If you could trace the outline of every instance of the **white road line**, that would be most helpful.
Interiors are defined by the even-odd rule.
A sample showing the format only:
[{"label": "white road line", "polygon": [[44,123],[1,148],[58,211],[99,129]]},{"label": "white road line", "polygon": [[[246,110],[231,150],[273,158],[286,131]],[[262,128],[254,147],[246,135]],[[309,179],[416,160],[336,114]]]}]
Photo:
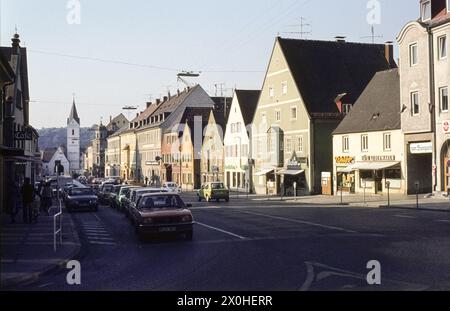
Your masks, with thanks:
[{"label": "white road line", "polygon": [[450,220],[435,220],[438,222],[446,223],[450,223]]},{"label": "white road line", "polygon": [[112,238],[110,237],[96,237],[88,236],[89,241],[94,240],[109,241],[115,242],[113,241],[116,241]]},{"label": "white road line", "polygon": [[317,223],[287,218],[269,215],[251,212],[245,211],[239,211],[242,213],[258,216],[270,218],[289,222],[301,224],[318,227],[333,230],[340,231],[348,233],[360,233],[358,232],[353,230],[349,230],[344,228],[333,226],[325,225]]},{"label": "white road line", "polygon": [[195,224],[208,228],[214,230],[224,233],[231,236],[236,237],[242,240],[246,240],[247,238],[244,237],[230,232],[228,231],[222,230],[222,229],[207,225],[202,223],[196,222],[195,223]]},{"label": "white road line", "polygon": [[88,242],[91,244],[98,245],[103,245],[114,246],[118,245],[115,243],[107,242],[93,241]]},{"label": "white road line", "polygon": [[416,219],[417,217],[406,215],[393,215],[393,217],[402,218],[412,219]]}]

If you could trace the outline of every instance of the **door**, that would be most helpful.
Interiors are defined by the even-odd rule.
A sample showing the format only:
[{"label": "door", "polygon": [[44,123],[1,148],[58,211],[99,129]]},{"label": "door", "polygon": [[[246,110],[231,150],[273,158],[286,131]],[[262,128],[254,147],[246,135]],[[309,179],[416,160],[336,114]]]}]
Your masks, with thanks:
[{"label": "door", "polygon": [[445,177],[444,175],[445,186],[444,191],[448,192],[450,185],[450,158],[445,158],[444,162],[445,168],[444,167]]},{"label": "door", "polygon": [[375,182],[376,194],[384,192],[383,191],[383,171],[376,171],[375,174]]}]

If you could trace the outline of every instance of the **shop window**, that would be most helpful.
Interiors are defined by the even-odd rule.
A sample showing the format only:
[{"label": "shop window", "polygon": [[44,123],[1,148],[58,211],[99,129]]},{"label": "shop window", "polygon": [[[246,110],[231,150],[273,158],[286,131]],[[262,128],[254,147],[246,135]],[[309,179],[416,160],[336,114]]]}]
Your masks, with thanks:
[{"label": "shop window", "polygon": [[373,180],[374,178],[374,173],[371,171],[360,171],[360,176],[361,180]]},{"label": "shop window", "polygon": [[390,170],[385,170],[385,178],[388,179],[401,179],[401,170],[399,169],[388,169]]}]

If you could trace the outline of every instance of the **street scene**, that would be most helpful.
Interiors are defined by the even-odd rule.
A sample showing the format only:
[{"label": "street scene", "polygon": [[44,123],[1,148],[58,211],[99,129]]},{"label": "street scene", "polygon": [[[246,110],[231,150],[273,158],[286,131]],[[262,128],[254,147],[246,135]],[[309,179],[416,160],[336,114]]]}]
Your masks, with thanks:
[{"label": "street scene", "polygon": [[[438,0],[397,1],[379,0],[350,0],[345,5],[325,0],[343,19],[340,25],[330,25],[335,16],[312,1],[270,1],[243,5],[235,1],[219,15],[219,4],[202,1],[194,5],[135,0],[128,8],[115,3],[105,7],[81,0],[30,4],[23,0],[0,0],[0,202],[1,292],[153,291],[176,292],[315,292],[450,291],[450,142],[448,37],[450,33],[450,1]],[[271,306],[272,296],[257,297],[252,302],[236,300],[230,300],[243,306]],[[211,302],[183,297],[177,305],[209,306]],[[38,26],[34,14],[59,8]]]}]

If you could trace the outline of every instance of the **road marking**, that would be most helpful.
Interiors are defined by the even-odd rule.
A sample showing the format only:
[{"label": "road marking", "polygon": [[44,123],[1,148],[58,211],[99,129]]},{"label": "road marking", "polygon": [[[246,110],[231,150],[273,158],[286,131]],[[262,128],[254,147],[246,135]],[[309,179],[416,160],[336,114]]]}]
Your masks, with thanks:
[{"label": "road marking", "polygon": [[402,218],[412,219],[416,219],[417,217],[406,215],[393,215],[393,217]]},{"label": "road marking", "polygon": [[435,220],[438,222],[446,223],[450,223],[450,220]]},{"label": "road marking", "polygon": [[90,239],[98,241],[100,240],[101,241],[114,241],[112,242],[116,241],[112,238],[108,237],[102,237],[92,236],[88,236],[89,240],[92,240]]},{"label": "road marking", "polygon": [[228,231],[222,230],[222,229],[207,225],[202,223],[196,222],[195,223],[195,224],[208,228],[214,230],[224,233],[231,236],[236,237],[242,240],[246,240],[248,239],[244,237],[230,232]]},{"label": "road marking", "polygon": [[295,219],[291,219],[282,217],[275,216],[264,214],[257,213],[245,211],[241,211],[241,213],[258,216],[270,218],[295,223],[313,226],[332,230],[345,232],[348,233],[360,233],[358,232],[353,230],[349,230],[344,228],[333,226],[325,225],[317,223],[299,220]]},{"label": "road marking", "polygon": [[88,242],[91,244],[100,245],[116,246],[116,243],[109,242],[93,241]]}]

